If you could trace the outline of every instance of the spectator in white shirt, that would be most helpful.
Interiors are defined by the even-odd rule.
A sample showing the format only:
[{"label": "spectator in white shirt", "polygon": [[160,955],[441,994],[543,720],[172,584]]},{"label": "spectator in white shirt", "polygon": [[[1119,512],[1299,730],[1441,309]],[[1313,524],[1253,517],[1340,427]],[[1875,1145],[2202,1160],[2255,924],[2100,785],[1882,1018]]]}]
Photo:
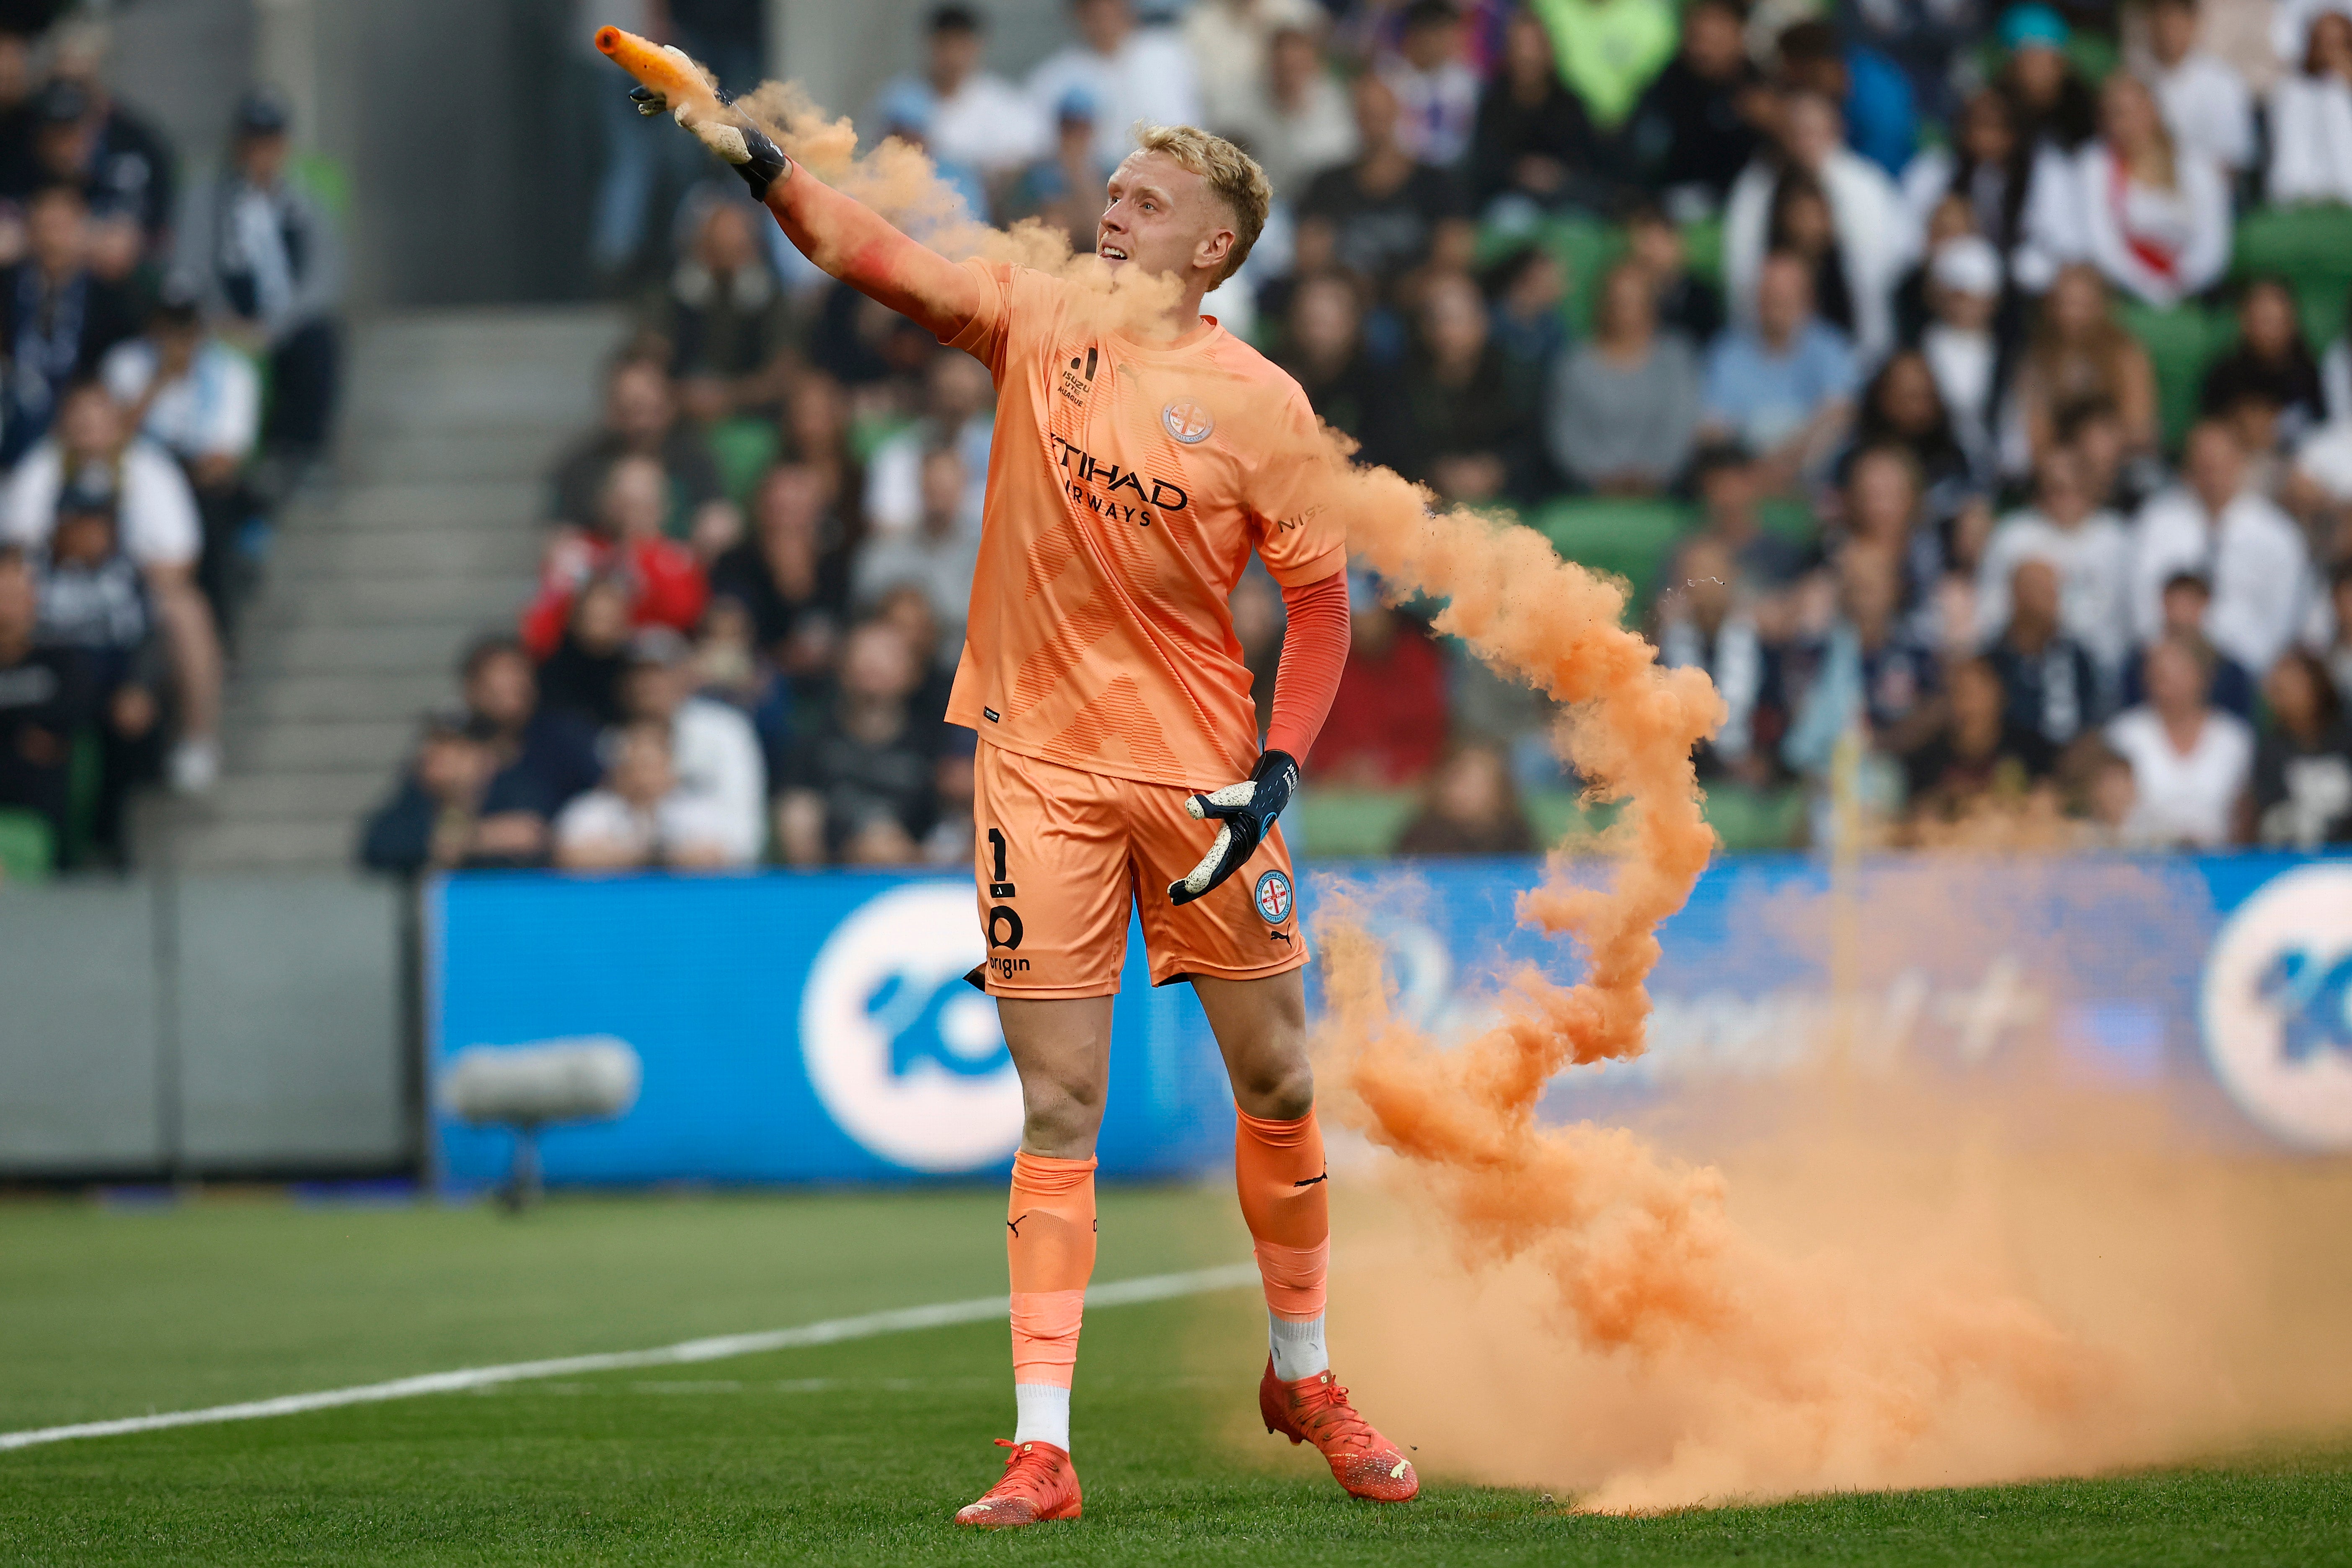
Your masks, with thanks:
[{"label": "spectator in white shirt", "polygon": [[730,705],[692,694],[696,679],[691,647],[684,637],[668,627],[656,626],[638,631],[629,646],[620,700],[629,719],[665,724],[671,737],[671,760],[680,788],[708,802],[727,865],[743,865],[757,860],[766,839],[766,768],[754,730],[747,718]]},{"label": "spectator in white shirt", "polygon": [[944,645],[961,647],[977,565],[980,531],[962,526],[965,466],[956,448],[940,446],[924,453],[919,462],[921,514],[915,529],[870,540],[858,556],[852,581],[855,595],[859,604],[871,605],[895,587],[909,584],[921,590],[941,631]]},{"label": "spectator in white shirt", "polygon": [[178,458],[195,493],[202,526],[202,547],[197,575],[226,639],[232,631],[236,600],[237,535],[261,508],[247,482],[247,468],[259,437],[262,385],[251,362],[206,331],[195,304],[185,297],[169,298],[152,314],[145,335],[117,345],[101,363],[100,377],[142,435]]},{"label": "spectator in white shirt", "polygon": [[1976,232],[1997,248],[2005,265],[2023,237],[2028,204],[2041,151],[2021,133],[2017,107],[2000,89],[1985,87],[1966,100],[1951,147],[1934,146],[1918,152],[1903,172],[1901,189],[1916,231],[1927,232],[1937,204],[1954,195],[1967,202]]},{"label": "spectator in white shirt", "polygon": [[2011,585],[2017,566],[2028,561],[2044,561],[2055,570],[2060,582],[2060,628],[2093,656],[2106,680],[2114,680],[2129,648],[2132,628],[2129,595],[2130,539],[2123,520],[2099,505],[2087,481],[2082,457],[2071,447],[2053,448],[2039,464],[2033,506],[2005,517],[1990,534],[1979,564],[1975,622],[1978,637],[1990,642],[2009,621]]},{"label": "spectator in white shirt", "polygon": [[1413,0],[1405,9],[1398,48],[1381,61],[1378,68],[1398,97],[1400,142],[1420,161],[1447,169],[1457,165],[1467,152],[1475,121],[1481,83],[1464,58],[1464,23],[1450,0]]},{"label": "spectator in white shirt", "polygon": [[1993,470],[2000,347],[1993,328],[2002,286],[2001,258],[1989,240],[1966,234],[1937,247],[1928,267],[1929,303],[1934,318],[1922,334],[1919,347],[1973,470],[1981,476]]},{"label": "spectator in white shirt", "polygon": [[609,737],[610,763],[604,784],[579,796],[562,811],[554,826],[554,859],[559,868],[578,870],[611,870],[660,868],[715,869],[744,863],[731,852],[726,817],[714,800],[681,786],[671,759],[668,732],[659,721],[642,719],[621,727]]},{"label": "spectator in white shirt", "polygon": [[1840,110],[1819,94],[1798,92],[1786,96],[1781,113],[1780,162],[1752,162],[1734,184],[1726,213],[1725,263],[1732,316],[1743,323],[1756,321],[1758,281],[1763,267],[1775,199],[1784,165],[1811,174],[1826,195],[1851,300],[1856,352],[1866,367],[1874,363],[1894,345],[1893,293],[1915,258],[1914,229],[1895,184],[1882,168],[1846,147]]},{"label": "spectator in white shirt", "polygon": [[306,186],[291,159],[289,106],[271,89],[248,92],[238,106],[227,168],[211,181],[190,190],[178,220],[173,273],[200,296],[222,329],[268,356],[272,388],[263,440],[271,452],[299,468],[321,454],[329,437],[342,373],[339,321],[344,281],[340,227],[324,202]]},{"label": "spectator in white shirt", "polygon": [[152,441],[131,436],[124,412],[101,384],[87,381],[68,390],[50,435],[30,451],[0,492],[0,540],[35,550],[46,543],[55,525],[59,497],[68,489],[114,496],[121,549],[142,570],[164,631],[178,703],[180,738],[168,764],[173,786],[184,793],[203,793],[217,779],[222,661],[215,619],[194,579],[203,538],[196,501],[178,464]]},{"label": "spectator in white shirt", "polygon": [[1041,62],[1026,81],[1027,93],[1040,116],[1053,117],[1072,88],[1082,89],[1104,110],[1096,121],[1096,158],[1113,168],[1133,149],[1132,128],[1136,123],[1175,125],[1198,124],[1202,117],[1194,64],[1181,37],[1170,27],[1139,27],[1129,0],[1073,0],[1071,10],[1080,38]]},{"label": "spectator in white shirt", "polygon": [[2221,848],[2231,843],[2236,806],[2251,778],[2254,747],[2252,731],[2242,721],[2212,708],[2207,701],[2208,673],[2201,649],[2187,639],[2173,637],[2149,648],[2147,663],[2147,701],[2111,720],[2105,731],[2107,743],[2131,764],[2137,799],[2123,829],[2126,842],[2151,847]]},{"label": "spectator in white shirt", "polygon": [[2318,15],[2343,9],[2344,0],[2274,0],[2274,4],[2262,9],[2267,9],[2269,43],[2277,61],[2289,68],[2304,58],[2311,25]]},{"label": "spectator in white shirt", "polygon": [[2333,7],[2310,16],[2306,39],[2298,58],[2299,68],[2281,77],[2270,97],[2271,160],[2265,194],[2273,204],[2352,202],[2352,17]]},{"label": "spectator in white shirt", "polygon": [[1206,127],[1222,134],[1250,113],[1265,76],[1275,39],[1283,30],[1297,30],[1313,41],[1325,14],[1312,0],[1198,0],[1184,16],[1181,32],[1197,73]]},{"label": "spectator in white shirt", "polygon": [[926,452],[944,446],[960,455],[966,491],[957,519],[958,531],[979,536],[993,427],[992,385],[986,366],[964,353],[935,354],[926,367],[924,416],[876,447],[867,464],[864,501],[866,525],[880,536],[909,535],[922,524],[926,513],[921,470]]},{"label": "spectator in white shirt", "polygon": [[2200,0],[2152,0],[2147,6],[2148,79],[2168,124],[2181,150],[2205,156],[2233,174],[2246,171],[2253,163],[2255,149],[2252,96],[2243,79],[2228,63],[2197,47],[2200,16]]},{"label": "spectator in white shirt", "polygon": [[2134,527],[2131,574],[2133,625],[2137,641],[2152,642],[2163,629],[2163,586],[2177,572],[2194,572],[2207,576],[2213,591],[2204,632],[2220,651],[2252,671],[2266,670],[2303,626],[2311,594],[2310,570],[2303,537],[2294,523],[2272,500],[2246,488],[2247,458],[2231,426],[2210,419],[2191,429],[2185,447],[2184,483],[2159,493],[2144,506]]},{"label": "spectator in white shirt", "polygon": [[1277,29],[1268,43],[1265,64],[1227,124],[1211,126],[1243,141],[1264,167],[1278,201],[1295,201],[1317,172],[1351,161],[1360,150],[1355,121],[1346,91],[1327,68],[1314,33],[1302,26]]},{"label": "spectator in white shirt", "polygon": [[2147,303],[2164,310],[2213,285],[2228,268],[2232,237],[2228,185],[2217,163],[2175,142],[2147,84],[2120,70],[2108,79],[2102,94],[2102,135],[2077,153],[2064,176],[2037,182],[2030,224],[2037,249],[2058,260],[2086,259],[2114,284]]},{"label": "spectator in white shirt", "polygon": [[1005,79],[981,68],[984,46],[983,25],[979,13],[968,5],[950,2],[932,10],[928,24],[924,70],[892,79],[877,96],[877,104],[919,94],[929,100],[928,146],[938,157],[971,168],[988,179],[1005,174],[1043,155],[1050,141],[1048,120],[1033,99]]}]

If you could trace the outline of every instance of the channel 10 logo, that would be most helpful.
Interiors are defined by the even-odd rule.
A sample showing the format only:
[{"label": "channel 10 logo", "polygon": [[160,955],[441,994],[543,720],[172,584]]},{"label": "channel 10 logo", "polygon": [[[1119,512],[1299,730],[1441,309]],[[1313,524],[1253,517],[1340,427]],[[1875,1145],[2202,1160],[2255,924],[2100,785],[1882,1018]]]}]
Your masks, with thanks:
[{"label": "channel 10 logo", "polygon": [[2352,863],[2327,863],[2291,869],[2263,885],[2223,923],[2207,966],[2201,998],[2201,1018],[2207,1056],[2220,1082],[2251,1120],[2284,1141],[2316,1152],[2352,1150]]},{"label": "channel 10 logo", "polygon": [[868,1151],[898,1165],[928,1173],[951,1173],[1002,1163],[1017,1147],[1024,1121],[1020,1087],[992,1002],[963,979],[985,956],[969,881],[908,884],[882,893],[860,906],[836,927],[814,957],[800,1010],[802,1048],[811,1084],[832,1120]]}]

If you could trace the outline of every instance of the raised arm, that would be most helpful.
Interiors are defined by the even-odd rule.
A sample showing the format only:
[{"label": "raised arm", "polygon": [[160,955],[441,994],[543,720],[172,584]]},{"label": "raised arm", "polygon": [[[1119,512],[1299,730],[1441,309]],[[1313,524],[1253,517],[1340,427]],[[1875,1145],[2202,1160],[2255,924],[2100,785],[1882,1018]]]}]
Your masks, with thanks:
[{"label": "raised arm", "polygon": [[793,243],[820,268],[926,328],[943,341],[954,338],[982,309],[984,283],[971,272],[910,237],[869,207],[824,184],[786,160],[783,174],[771,182],[761,198]]},{"label": "raised arm", "polygon": [[776,143],[714,90],[681,50],[659,47],[614,27],[598,34],[597,47],[641,83],[631,94],[644,114],[669,113],[740,174],[798,248],[822,269],[945,339],[953,338],[984,305],[983,283],[970,272],[914,240],[865,205],[826,185],[788,158]]}]

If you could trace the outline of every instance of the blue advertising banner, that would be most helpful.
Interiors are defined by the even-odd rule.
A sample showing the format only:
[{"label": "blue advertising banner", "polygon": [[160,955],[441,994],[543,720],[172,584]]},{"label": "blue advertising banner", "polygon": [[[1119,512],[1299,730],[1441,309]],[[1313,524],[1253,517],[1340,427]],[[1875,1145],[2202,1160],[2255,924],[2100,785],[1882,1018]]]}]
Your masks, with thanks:
[{"label": "blue advertising banner", "polygon": [[[2101,1084],[2184,1087],[2242,1135],[2313,1151],[2352,1149],[2352,860],[2251,855],[2204,858],[1885,858],[1842,878],[1799,856],[1729,859],[1708,871],[1685,910],[1664,927],[1649,1050],[1641,1059],[1565,1074],[1549,1100],[1554,1114],[1593,1116],[1707,1083],[1785,1077],[1841,1052],[1859,1066],[1986,1075],[2021,1073],[2029,1062]],[[984,955],[970,883],[964,879],[848,871],[712,878],[457,875],[429,894],[429,1071],[436,1085],[458,1053],[588,1038],[624,1042],[641,1064],[642,1088],[623,1117],[549,1128],[541,1151],[548,1181],[593,1184],[853,1182],[964,1175],[1005,1170],[1020,1132],[1020,1094],[992,1004],[961,978]],[[1343,900],[1383,943],[1401,1012],[1444,1038],[1477,1027],[1517,967],[1575,979],[1573,947],[1517,923],[1517,897],[1544,874],[1537,861],[1482,860],[1345,868],[1302,878],[1307,922]],[[1189,986],[1150,987],[1139,933],[1131,931],[1114,1031],[1110,1098],[1099,1151],[1107,1175],[1157,1176],[1197,1172],[1228,1157],[1233,1122],[1221,1063]],[[464,1188],[503,1177],[513,1138],[435,1112],[441,1179]]]}]

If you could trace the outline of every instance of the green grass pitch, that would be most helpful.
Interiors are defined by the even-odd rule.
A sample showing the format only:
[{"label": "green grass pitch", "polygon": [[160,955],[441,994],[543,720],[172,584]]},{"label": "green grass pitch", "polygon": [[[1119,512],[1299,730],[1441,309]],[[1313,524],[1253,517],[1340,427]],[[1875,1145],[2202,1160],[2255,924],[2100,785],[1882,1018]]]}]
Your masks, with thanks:
[{"label": "green grass pitch", "polygon": [[[978,1323],[653,1372],[635,1371],[0,1452],[0,1563],[1232,1563],[1273,1568],[1328,1563],[2352,1563],[2352,1448],[2295,1450],[2089,1480],[1947,1491],[1851,1495],[1633,1520],[1574,1516],[1537,1495],[1430,1478],[1423,1500],[1397,1509],[1349,1503],[1311,1457],[1250,1427],[1262,1322],[1253,1292],[1234,1292],[1091,1313],[1080,1373],[1076,1432],[1087,1519],[997,1537],[957,1531],[949,1516],[994,1479],[1011,1416],[1004,1329]],[[0,1431],[210,1405],[471,1365],[609,1351],[1002,1291],[1001,1195],[961,1190],[896,1194],[560,1199],[520,1221],[480,1209],[297,1205],[259,1196],[134,1211],[78,1202],[0,1203]],[[1099,1279],[1112,1279],[1247,1257],[1223,1191],[1107,1191]]]}]

